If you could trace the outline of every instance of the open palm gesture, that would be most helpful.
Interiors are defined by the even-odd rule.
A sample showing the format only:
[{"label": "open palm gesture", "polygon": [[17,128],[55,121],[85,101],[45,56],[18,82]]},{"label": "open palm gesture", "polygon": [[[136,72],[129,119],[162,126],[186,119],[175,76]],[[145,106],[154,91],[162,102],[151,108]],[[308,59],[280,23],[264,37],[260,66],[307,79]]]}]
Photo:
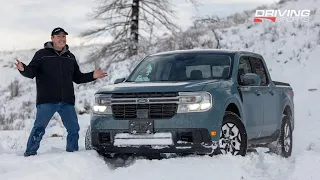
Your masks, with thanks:
[{"label": "open palm gesture", "polygon": [[107,74],[107,73],[101,71],[101,68],[100,67],[98,68],[94,71],[93,76],[96,80],[98,78],[102,78],[108,75]]},{"label": "open palm gesture", "polygon": [[22,63],[17,59],[16,58],[17,63],[15,63],[16,66],[18,70],[23,71],[24,71],[24,67]]}]

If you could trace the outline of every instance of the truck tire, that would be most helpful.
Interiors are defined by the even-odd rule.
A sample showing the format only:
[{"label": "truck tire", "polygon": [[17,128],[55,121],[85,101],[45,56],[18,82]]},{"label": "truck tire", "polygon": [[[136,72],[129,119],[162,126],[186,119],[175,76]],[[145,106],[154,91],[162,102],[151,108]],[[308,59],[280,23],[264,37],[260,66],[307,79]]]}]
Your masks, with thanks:
[{"label": "truck tire", "polygon": [[279,150],[278,154],[283,157],[287,158],[291,156],[292,150],[292,132],[292,128],[290,120],[290,116],[286,115],[284,115],[282,120],[280,132],[278,143],[279,147],[278,151]]},{"label": "truck tire", "polygon": [[86,132],[85,137],[85,149],[88,150],[92,150],[91,139],[91,135],[90,134],[91,130],[90,132],[90,126],[89,126]]},{"label": "truck tire", "polygon": [[226,110],[221,127],[219,143],[219,150],[221,154],[228,154],[245,156],[246,155],[247,147],[247,135],[246,130],[239,116],[233,112],[227,111]]}]

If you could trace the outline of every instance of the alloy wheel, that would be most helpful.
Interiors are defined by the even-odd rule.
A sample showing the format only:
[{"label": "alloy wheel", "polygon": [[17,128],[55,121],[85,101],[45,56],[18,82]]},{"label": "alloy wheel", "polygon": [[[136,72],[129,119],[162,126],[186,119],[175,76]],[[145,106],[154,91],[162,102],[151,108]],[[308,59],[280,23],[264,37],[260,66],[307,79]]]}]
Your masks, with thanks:
[{"label": "alloy wheel", "polygon": [[242,142],[241,140],[241,136],[239,128],[233,123],[225,123],[222,127],[221,129],[220,136],[219,144],[220,150],[222,154],[227,154],[238,155],[240,151]]}]

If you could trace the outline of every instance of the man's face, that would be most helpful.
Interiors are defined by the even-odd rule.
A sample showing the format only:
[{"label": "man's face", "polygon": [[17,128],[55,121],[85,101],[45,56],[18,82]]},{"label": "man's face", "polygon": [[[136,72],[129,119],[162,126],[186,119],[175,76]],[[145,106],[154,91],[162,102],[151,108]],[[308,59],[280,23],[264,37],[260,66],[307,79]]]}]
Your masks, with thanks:
[{"label": "man's face", "polygon": [[51,39],[55,48],[62,49],[63,49],[66,44],[66,34],[62,32],[58,33],[60,34],[54,35],[52,36]]}]

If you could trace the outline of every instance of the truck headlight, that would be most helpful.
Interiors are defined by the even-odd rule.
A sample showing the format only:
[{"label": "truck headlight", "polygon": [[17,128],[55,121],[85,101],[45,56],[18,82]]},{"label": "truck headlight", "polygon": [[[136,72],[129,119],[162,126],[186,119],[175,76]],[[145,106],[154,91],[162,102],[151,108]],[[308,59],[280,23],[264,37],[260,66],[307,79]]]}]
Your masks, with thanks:
[{"label": "truck headlight", "polygon": [[213,103],[212,97],[210,93],[206,92],[180,92],[179,95],[179,100],[178,113],[197,112],[201,112],[209,110],[212,107]]},{"label": "truck headlight", "polygon": [[99,94],[95,96],[95,103],[93,107],[93,112],[96,114],[112,114],[111,101],[111,93],[110,95],[108,94]]}]

